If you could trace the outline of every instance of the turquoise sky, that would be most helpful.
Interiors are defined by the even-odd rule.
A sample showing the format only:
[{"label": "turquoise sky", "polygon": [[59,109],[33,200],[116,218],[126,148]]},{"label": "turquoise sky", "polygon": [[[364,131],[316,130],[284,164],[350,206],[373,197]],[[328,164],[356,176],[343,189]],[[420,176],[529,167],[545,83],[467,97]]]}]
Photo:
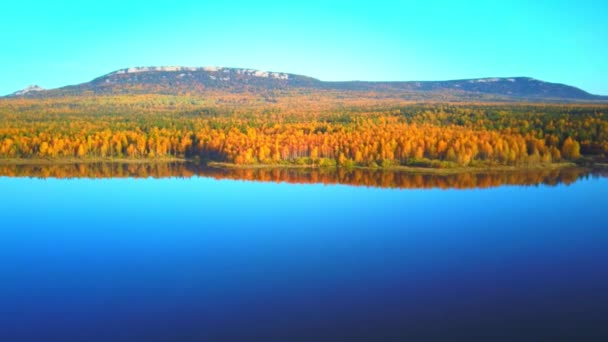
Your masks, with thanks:
[{"label": "turquoise sky", "polygon": [[30,1],[3,2],[0,6],[1,51],[0,56],[0,94],[7,94],[33,83],[48,88],[84,82],[117,69],[134,66],[166,65],[243,67],[302,74],[325,80],[436,80],[499,76],[528,76],[548,81],[570,84],[596,94],[608,94],[608,1],[355,1],[264,2],[260,1],[181,1]]}]

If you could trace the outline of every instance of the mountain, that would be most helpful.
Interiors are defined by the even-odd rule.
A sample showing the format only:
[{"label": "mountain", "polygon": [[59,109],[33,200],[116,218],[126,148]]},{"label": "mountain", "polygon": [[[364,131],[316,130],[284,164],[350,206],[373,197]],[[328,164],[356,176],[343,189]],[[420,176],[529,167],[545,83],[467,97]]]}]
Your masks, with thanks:
[{"label": "mountain", "polygon": [[384,93],[398,95],[405,99],[420,100],[446,99],[446,95],[451,99],[461,100],[518,101],[608,101],[608,96],[593,95],[578,88],[562,84],[546,82],[527,77],[487,78],[441,81],[372,82],[360,81],[328,82],[305,76],[279,72],[269,72],[250,69],[215,67],[172,67],[139,67],[118,70],[85,83],[49,90],[44,90],[38,87],[30,87],[9,96],[50,97],[73,95],[135,94],[153,93],[158,94],[203,94],[209,91],[234,93],[297,89],[316,91],[358,91]]}]

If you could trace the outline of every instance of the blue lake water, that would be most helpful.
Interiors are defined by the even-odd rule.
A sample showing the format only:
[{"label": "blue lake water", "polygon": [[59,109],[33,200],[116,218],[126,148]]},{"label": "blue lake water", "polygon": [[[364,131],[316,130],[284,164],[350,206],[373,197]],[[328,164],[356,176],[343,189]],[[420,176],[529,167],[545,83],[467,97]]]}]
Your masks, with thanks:
[{"label": "blue lake water", "polygon": [[477,338],[514,340],[565,337],[576,340],[608,336],[608,228],[607,219],[608,178],[584,177],[569,183],[496,186],[466,189],[402,189],[332,184],[295,184],[193,176],[186,178],[142,178],[74,179],[0,177],[0,341],[72,341],[307,340],[380,340]]}]

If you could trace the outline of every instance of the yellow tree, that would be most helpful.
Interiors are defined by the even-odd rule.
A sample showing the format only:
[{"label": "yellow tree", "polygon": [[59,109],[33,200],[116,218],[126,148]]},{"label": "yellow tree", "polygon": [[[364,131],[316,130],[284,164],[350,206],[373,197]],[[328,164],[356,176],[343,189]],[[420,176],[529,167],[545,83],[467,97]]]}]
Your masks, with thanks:
[{"label": "yellow tree", "polygon": [[564,142],[562,146],[561,153],[562,157],[569,159],[576,159],[580,157],[580,144],[575,140],[570,137],[568,137]]}]

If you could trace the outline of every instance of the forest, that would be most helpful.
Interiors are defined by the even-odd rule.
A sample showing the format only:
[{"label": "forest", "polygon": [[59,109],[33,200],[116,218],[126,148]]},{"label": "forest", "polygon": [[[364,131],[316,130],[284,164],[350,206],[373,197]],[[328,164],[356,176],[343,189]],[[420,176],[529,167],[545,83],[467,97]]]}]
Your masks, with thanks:
[{"label": "forest", "polygon": [[545,165],[560,162],[582,163],[604,159],[608,153],[608,105],[596,104],[472,103],[416,103],[375,97],[351,98],[338,93],[323,97],[313,94],[249,96],[245,94],[193,96],[147,95],[121,95],[65,97],[44,99],[10,98],[0,99],[0,162],[12,163],[24,160],[88,160],[92,161],[127,160],[190,160],[202,163],[217,162],[238,165],[286,165],[314,167],[363,168],[392,168],[406,166],[441,168]]}]

